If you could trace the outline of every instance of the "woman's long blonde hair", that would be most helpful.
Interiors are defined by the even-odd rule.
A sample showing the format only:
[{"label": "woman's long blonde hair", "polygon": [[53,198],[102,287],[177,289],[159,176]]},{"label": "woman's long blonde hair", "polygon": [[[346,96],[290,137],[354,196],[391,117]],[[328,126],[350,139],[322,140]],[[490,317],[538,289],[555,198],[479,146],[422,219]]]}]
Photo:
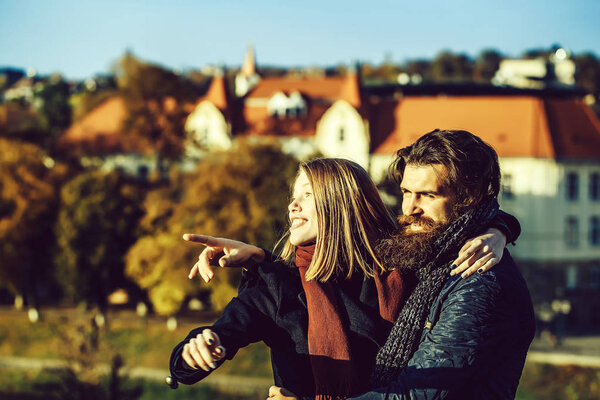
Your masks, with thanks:
[{"label": "woman's long blonde hair", "polygon": [[[377,240],[393,231],[396,225],[382,201],[376,187],[366,171],[358,164],[349,160],[332,158],[323,158],[301,163],[298,174],[303,171],[311,184],[316,205],[318,227],[314,254],[305,276],[306,280],[327,281],[333,277],[350,277],[358,267],[367,276],[373,276],[373,263],[383,270],[383,266],[376,257],[374,250]],[[289,242],[289,229],[280,242],[284,242],[281,257],[286,260],[293,261],[296,247]]]}]

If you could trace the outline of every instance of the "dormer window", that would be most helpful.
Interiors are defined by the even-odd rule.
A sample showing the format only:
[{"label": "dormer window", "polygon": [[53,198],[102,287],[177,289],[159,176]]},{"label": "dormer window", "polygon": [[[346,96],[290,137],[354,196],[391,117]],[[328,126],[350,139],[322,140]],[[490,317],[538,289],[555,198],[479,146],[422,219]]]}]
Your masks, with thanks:
[{"label": "dormer window", "polygon": [[307,103],[299,92],[293,92],[288,96],[282,92],[276,92],[269,100],[267,104],[268,113],[273,117],[284,118],[298,118],[306,115]]},{"label": "dormer window", "polygon": [[344,142],[345,138],[345,133],[343,125],[341,128],[340,126],[339,133],[339,140],[340,142]]}]

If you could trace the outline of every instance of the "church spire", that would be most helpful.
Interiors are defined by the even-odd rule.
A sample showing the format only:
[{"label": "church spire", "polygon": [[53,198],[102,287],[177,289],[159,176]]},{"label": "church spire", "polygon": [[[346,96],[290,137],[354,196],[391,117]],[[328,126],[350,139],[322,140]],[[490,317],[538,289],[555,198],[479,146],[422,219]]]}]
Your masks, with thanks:
[{"label": "church spire", "polygon": [[256,72],[256,64],[254,48],[252,45],[249,45],[246,51],[244,59],[240,71],[235,78],[235,94],[239,97],[243,97],[258,84],[260,78]]},{"label": "church spire", "polygon": [[340,92],[339,99],[346,101],[358,110],[362,104],[361,98],[360,85],[359,73],[358,72],[360,67],[358,64],[353,68],[349,68],[347,73],[342,87]]},{"label": "church spire", "polygon": [[241,69],[240,73],[243,77],[248,78],[253,77],[256,73],[256,63],[254,49],[253,45],[249,45],[247,48],[244,59]]},{"label": "church spire", "polygon": [[218,109],[223,110],[227,109],[229,105],[227,87],[226,81],[224,76],[224,72],[222,70],[217,72],[214,76],[208,91],[205,97],[205,99],[209,101],[215,105]]}]

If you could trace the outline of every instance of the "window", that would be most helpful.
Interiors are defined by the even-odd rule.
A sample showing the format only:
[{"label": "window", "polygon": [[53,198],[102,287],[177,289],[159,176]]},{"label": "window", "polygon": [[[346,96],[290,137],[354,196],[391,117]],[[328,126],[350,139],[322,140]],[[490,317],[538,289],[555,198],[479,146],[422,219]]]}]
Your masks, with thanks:
[{"label": "window", "polygon": [[571,172],[567,174],[566,179],[566,196],[567,200],[572,201],[574,201],[578,199],[578,177],[577,173],[573,172]]},{"label": "window", "polygon": [[306,115],[307,109],[307,103],[300,93],[296,91],[288,95],[281,91],[274,94],[267,102],[267,109],[270,116],[274,118],[285,119],[291,119],[300,118]]},{"label": "window", "polygon": [[204,127],[202,131],[201,141],[202,145],[203,145],[207,146],[209,141],[209,131],[208,127]]},{"label": "window", "polygon": [[600,201],[600,173],[593,173],[590,175],[589,190],[589,194],[590,200],[596,201]]},{"label": "window", "polygon": [[570,216],[566,218],[565,233],[565,242],[567,246],[572,247],[577,247],[579,243],[579,232],[578,221],[576,217]]},{"label": "window", "polygon": [[339,134],[339,142],[344,142],[345,136],[345,134],[344,127],[340,127]]},{"label": "window", "polygon": [[502,177],[502,181],[501,190],[503,199],[512,199],[514,198],[514,194],[512,188],[513,183],[512,180],[512,175],[510,174],[504,174]]},{"label": "window", "polygon": [[566,274],[566,285],[565,285],[567,289],[575,289],[577,286],[577,266],[573,265],[571,265],[567,267]]},{"label": "window", "polygon": [[144,165],[140,165],[137,169],[137,174],[140,180],[145,181],[147,181],[149,173],[149,169],[148,167]]},{"label": "window", "polygon": [[589,282],[589,288],[593,289],[597,289],[600,288],[600,268],[596,267],[594,267],[590,269]]},{"label": "window", "polygon": [[589,238],[590,244],[590,245],[595,246],[600,246],[600,217],[596,216],[594,216],[590,218]]}]

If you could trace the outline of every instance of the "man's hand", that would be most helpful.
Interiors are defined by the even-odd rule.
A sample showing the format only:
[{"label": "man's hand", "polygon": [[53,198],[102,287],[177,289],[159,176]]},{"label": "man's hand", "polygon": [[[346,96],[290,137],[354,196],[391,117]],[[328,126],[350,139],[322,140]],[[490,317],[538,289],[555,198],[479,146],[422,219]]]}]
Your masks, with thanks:
[{"label": "man's hand", "polygon": [[476,272],[481,273],[487,271],[500,262],[506,245],[506,237],[500,230],[493,228],[489,228],[484,234],[472,239],[468,240],[461,249],[458,257],[453,263],[456,267],[451,271],[451,275],[456,275],[462,273],[462,278],[465,278]]},{"label": "man's hand", "polygon": [[207,247],[201,252],[197,263],[192,268],[189,274],[189,279],[194,278],[198,273],[208,283],[215,276],[211,266],[216,264],[222,267],[238,267],[249,261],[260,262],[264,260],[265,254],[263,250],[258,247],[234,240],[203,235],[191,234],[184,234],[183,239],[190,242],[202,244]]},{"label": "man's hand", "polygon": [[187,364],[192,368],[196,369],[200,368],[208,372],[218,367],[217,366],[216,362],[222,359],[226,353],[225,348],[221,347],[219,336],[209,329],[205,329],[194,338],[184,345],[182,353],[182,357]]},{"label": "man's hand", "polygon": [[274,400],[272,399],[281,400],[298,400],[298,397],[287,389],[275,386],[271,386],[269,389],[269,395],[267,399],[268,400]]}]

